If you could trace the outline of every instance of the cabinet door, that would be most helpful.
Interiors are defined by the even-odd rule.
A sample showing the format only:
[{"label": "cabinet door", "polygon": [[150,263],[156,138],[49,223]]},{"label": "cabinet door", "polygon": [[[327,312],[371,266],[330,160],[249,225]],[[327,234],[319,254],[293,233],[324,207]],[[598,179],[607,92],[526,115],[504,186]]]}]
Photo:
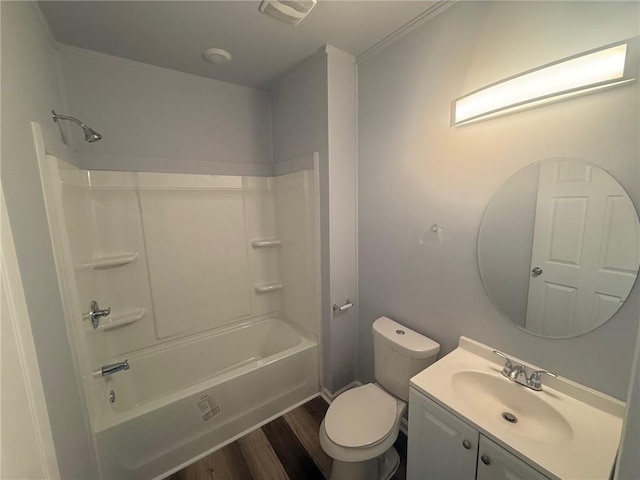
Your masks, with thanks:
[{"label": "cabinet door", "polygon": [[480,442],[477,473],[477,480],[549,480],[548,478],[492,441],[483,436],[480,436]]},{"label": "cabinet door", "polygon": [[408,456],[407,480],[471,480],[475,479],[479,435],[476,430],[423,395],[411,388],[409,401]]}]

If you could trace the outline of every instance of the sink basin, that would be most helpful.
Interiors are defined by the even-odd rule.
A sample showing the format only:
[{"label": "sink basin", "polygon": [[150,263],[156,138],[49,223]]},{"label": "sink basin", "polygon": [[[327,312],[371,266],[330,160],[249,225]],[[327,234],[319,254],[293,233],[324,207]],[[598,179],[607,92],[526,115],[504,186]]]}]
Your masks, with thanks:
[{"label": "sink basin", "polygon": [[453,374],[451,380],[454,391],[477,415],[481,415],[498,429],[505,430],[533,441],[544,443],[559,443],[572,439],[573,431],[569,423],[560,412],[542,399],[544,392],[537,392],[511,381],[503,376],[477,371],[461,371]]},{"label": "sink basin", "polygon": [[[625,405],[618,400],[562,377],[544,377],[541,391],[534,391],[501,375],[503,360],[493,353],[493,349],[469,338],[461,337],[457,348],[412,378],[410,382],[411,388],[438,404],[465,422],[472,428],[520,458],[550,479],[557,480],[563,479],[599,480],[610,477],[619,444]],[[507,354],[514,362],[524,366],[528,373],[541,368]]]}]

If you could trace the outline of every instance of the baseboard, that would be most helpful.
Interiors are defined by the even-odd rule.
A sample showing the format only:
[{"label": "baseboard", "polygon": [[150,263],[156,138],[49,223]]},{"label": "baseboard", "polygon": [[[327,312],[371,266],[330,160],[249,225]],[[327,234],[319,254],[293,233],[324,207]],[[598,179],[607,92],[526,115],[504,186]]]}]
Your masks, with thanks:
[{"label": "baseboard", "polygon": [[332,393],[325,387],[323,387],[319,395],[329,404],[339,395],[344,392],[352,388],[364,385],[358,381],[354,381],[345,386],[333,393]]},{"label": "baseboard", "polygon": [[400,431],[401,431],[406,435],[408,436],[408,421],[407,419],[403,417],[401,420],[400,427]]}]

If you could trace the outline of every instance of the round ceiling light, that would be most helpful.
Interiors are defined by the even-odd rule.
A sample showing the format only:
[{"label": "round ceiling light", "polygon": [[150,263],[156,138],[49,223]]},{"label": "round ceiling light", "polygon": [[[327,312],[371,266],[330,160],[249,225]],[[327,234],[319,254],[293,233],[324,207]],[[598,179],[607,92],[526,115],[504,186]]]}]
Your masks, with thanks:
[{"label": "round ceiling light", "polygon": [[204,59],[211,63],[216,64],[223,64],[231,62],[232,57],[230,53],[222,49],[216,48],[207,48],[202,54]]}]

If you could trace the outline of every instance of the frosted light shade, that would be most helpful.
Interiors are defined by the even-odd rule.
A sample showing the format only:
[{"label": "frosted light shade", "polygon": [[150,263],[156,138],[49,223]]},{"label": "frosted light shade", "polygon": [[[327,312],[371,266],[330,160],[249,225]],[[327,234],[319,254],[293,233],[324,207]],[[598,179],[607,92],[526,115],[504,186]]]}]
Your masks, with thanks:
[{"label": "frosted light shade", "polygon": [[[630,74],[630,59],[635,56],[629,54],[631,49],[635,51],[630,41],[589,52],[532,70],[481,89],[454,101],[452,115],[452,125],[461,125],[469,122],[524,109],[617,85],[635,80]],[[634,40],[634,46],[637,41],[637,36]]]}]

